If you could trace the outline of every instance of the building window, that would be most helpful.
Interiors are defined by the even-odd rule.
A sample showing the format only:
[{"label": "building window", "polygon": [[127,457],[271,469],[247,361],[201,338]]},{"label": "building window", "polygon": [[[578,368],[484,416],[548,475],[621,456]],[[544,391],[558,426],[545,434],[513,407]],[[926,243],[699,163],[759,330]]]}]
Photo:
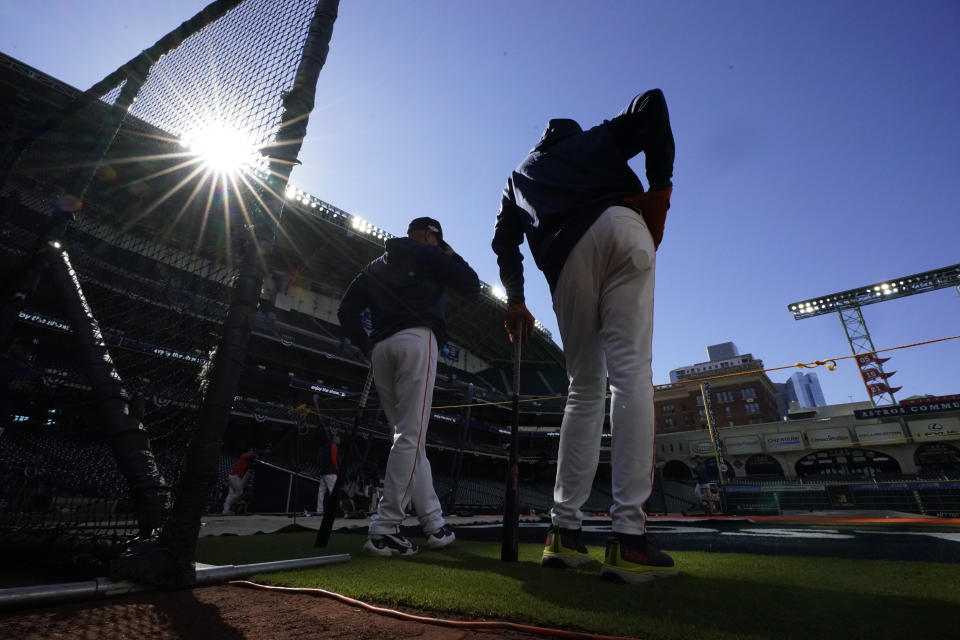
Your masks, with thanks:
[{"label": "building window", "polygon": [[732,411],[730,406],[726,406],[725,409],[726,416],[729,417],[732,415]]},{"label": "building window", "polygon": [[661,409],[664,414],[669,414],[674,413],[675,409],[674,405],[672,404],[663,404],[662,406],[661,404]]},{"label": "building window", "polygon": [[753,414],[760,413],[761,409],[758,403],[747,403],[745,406],[745,414]]},{"label": "building window", "polygon": [[701,409],[698,411],[699,417],[701,420],[705,420],[706,418],[706,413],[704,409]]},{"label": "building window", "polygon": [[667,427],[671,427],[675,426],[675,419],[672,417],[665,417],[664,420],[664,426]]},{"label": "building window", "polygon": [[727,422],[729,427],[733,427],[734,425],[734,421],[731,420]]},{"label": "building window", "polygon": [[703,397],[702,395],[698,395],[696,398],[696,405],[699,406],[703,406]]},{"label": "building window", "polygon": [[717,394],[717,402],[734,402],[734,395],[732,391],[722,391]]},{"label": "building window", "polygon": [[741,394],[743,399],[753,399],[757,398],[756,390],[752,387],[748,387],[741,390]]}]

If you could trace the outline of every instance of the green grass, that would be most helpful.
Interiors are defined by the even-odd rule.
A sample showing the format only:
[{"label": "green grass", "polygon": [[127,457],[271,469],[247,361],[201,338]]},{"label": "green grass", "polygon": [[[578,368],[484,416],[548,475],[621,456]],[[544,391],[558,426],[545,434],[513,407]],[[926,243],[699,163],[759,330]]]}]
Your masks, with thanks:
[{"label": "green grass", "polygon": [[318,587],[376,604],[448,612],[453,616],[503,620],[607,634],[639,637],[645,640],[696,638],[700,640],[753,638],[820,640],[831,638],[855,639],[956,638],[960,621],[960,565],[954,564],[687,552],[672,552],[682,575],[639,585],[614,584],[598,578],[602,548],[590,548],[596,562],[579,571],[543,569],[539,566],[541,545],[520,545],[518,563],[501,563],[499,544],[459,541],[444,551],[423,550],[413,558],[372,558],[361,555],[362,535],[334,534],[327,549],[313,548],[314,531],[235,537],[201,537],[197,559],[208,564],[236,564],[341,553],[353,554],[350,562],[320,568],[259,575],[251,578],[257,582],[297,587]]}]

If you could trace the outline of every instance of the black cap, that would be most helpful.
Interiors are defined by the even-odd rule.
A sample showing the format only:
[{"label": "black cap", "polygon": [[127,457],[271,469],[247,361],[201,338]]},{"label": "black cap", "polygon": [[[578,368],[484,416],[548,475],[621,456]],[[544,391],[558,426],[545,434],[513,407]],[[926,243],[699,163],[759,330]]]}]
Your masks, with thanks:
[{"label": "black cap", "polygon": [[408,234],[412,231],[417,230],[421,230],[430,231],[437,235],[440,246],[444,246],[442,227],[438,221],[429,217],[419,217],[410,222],[407,230]]}]

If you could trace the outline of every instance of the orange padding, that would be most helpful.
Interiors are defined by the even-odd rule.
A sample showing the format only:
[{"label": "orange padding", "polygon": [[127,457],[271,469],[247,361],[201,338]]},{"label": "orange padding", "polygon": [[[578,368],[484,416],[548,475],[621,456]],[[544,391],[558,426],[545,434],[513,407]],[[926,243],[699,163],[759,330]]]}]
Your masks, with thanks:
[{"label": "orange padding", "polygon": [[379,607],[333,592],[318,588],[298,588],[264,585],[244,580],[237,580],[228,582],[228,584],[273,591],[318,595],[332,598],[352,606],[356,606],[377,614],[386,615],[403,620],[464,629],[506,629],[557,638],[603,640],[639,640],[632,638],[554,629],[501,621],[462,621],[413,615],[396,610]]},{"label": "orange padding", "polygon": [[654,522],[659,520],[668,521],[702,521],[706,520],[717,521],[729,520],[734,521],[740,520],[757,523],[770,522],[786,523],[831,524],[849,523],[854,524],[877,524],[900,525],[906,524],[936,526],[960,526],[960,519],[954,518],[920,517],[915,518],[901,517],[893,518],[858,516],[789,516],[785,515],[771,516],[760,516],[756,515],[740,516],[706,515],[702,516],[649,516],[647,521]]}]

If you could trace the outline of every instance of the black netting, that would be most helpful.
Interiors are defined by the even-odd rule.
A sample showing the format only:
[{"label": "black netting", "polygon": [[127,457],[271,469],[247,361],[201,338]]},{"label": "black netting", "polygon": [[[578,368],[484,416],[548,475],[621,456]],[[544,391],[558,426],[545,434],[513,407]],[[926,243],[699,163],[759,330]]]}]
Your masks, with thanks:
[{"label": "black netting", "polygon": [[[221,339],[247,223],[275,224],[281,214],[271,194],[284,188],[264,156],[280,134],[281,121],[292,114],[283,99],[294,86],[317,0],[251,0],[215,3],[153,48],[117,73],[94,96],[24,74],[18,92],[35,100],[2,105],[16,116],[0,125],[8,146],[3,168],[0,268],[5,284],[4,299],[13,320],[3,339],[4,426],[0,438],[0,529],[6,533],[43,530],[59,540],[85,541],[103,551],[138,531],[134,491],[114,457],[116,434],[102,416],[104,398],[76,346],[77,327],[66,309],[63,290],[51,285],[48,275],[58,262],[38,266],[30,261],[56,240],[67,252],[115,369],[111,375],[133,414],[140,418],[150,438],[153,457],[169,487],[177,483],[208,379],[210,359]],[[220,504],[224,469],[208,501]]]}]

